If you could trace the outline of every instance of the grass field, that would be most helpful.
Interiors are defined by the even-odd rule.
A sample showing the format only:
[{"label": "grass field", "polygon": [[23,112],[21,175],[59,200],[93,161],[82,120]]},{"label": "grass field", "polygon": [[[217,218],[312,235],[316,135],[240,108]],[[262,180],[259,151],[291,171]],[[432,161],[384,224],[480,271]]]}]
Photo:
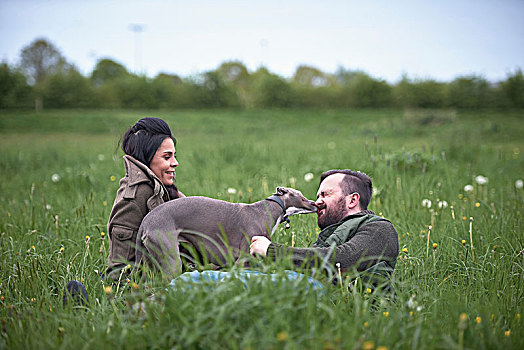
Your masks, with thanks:
[{"label": "grass field", "polygon": [[[166,290],[167,283],[158,277],[111,286],[97,274],[105,269],[108,245],[105,226],[124,166],[116,143],[127,128],[149,112],[69,110],[40,113],[0,111],[0,267],[0,307],[1,329],[0,348],[120,348],[345,349],[524,348],[522,305],[524,297],[524,239],[523,206],[524,150],[524,112],[482,112],[374,110],[206,111],[154,112],[169,122],[177,138],[178,161],[177,184],[186,195],[203,195],[235,202],[252,202],[269,196],[277,186],[293,186],[314,200],[321,171],[345,167],[363,171],[372,176],[376,191],[369,208],[392,221],[398,231],[401,250],[394,279],[396,294],[394,299],[355,290],[349,294],[326,282],[326,294],[306,292],[305,281],[268,283],[264,278],[249,280],[247,287],[233,280],[176,291]],[[317,239],[316,215],[293,217],[291,230],[278,229],[274,238],[278,242],[306,246]],[[62,305],[62,293],[68,280],[84,281],[90,299],[86,306]],[[284,264],[260,267],[265,271],[283,273]],[[307,173],[315,175],[312,181],[304,180]]]}]

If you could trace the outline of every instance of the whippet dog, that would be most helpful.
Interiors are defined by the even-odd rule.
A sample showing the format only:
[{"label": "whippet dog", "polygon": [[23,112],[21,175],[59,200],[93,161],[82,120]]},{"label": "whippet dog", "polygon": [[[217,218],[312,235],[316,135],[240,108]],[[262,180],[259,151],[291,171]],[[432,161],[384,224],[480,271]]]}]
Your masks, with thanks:
[{"label": "whippet dog", "polygon": [[300,191],[290,188],[278,187],[276,193],[265,199],[251,204],[233,203],[206,197],[185,197],[167,202],[157,207],[145,216],[139,229],[136,244],[137,249],[136,262],[140,263],[141,259],[146,261],[151,265],[156,262],[168,277],[173,277],[180,273],[182,268],[179,243],[183,242],[191,247],[201,256],[207,257],[208,262],[223,267],[228,256],[237,262],[242,252],[249,253],[249,247],[252,236],[264,236],[269,238],[281,222],[291,215],[316,212],[315,202],[304,197]]}]

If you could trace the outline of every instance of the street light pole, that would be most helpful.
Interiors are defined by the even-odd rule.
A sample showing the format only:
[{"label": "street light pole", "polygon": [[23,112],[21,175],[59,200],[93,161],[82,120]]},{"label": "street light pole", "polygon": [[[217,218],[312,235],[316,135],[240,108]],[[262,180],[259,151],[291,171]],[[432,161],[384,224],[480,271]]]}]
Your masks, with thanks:
[{"label": "street light pole", "polygon": [[135,53],[135,73],[143,73],[142,71],[141,60],[141,49],[140,34],[144,31],[145,27],[145,25],[141,24],[130,24],[129,29],[135,33],[134,37]]}]

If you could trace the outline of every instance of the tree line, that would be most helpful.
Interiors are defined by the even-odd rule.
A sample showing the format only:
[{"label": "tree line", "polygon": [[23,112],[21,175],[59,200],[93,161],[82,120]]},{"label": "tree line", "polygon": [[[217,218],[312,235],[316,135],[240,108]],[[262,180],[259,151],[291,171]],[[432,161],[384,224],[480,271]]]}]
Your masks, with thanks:
[{"label": "tree line", "polygon": [[449,82],[441,82],[430,79],[414,79],[404,76],[396,84],[389,84],[384,80],[375,78],[362,71],[340,68],[334,73],[326,73],[312,66],[302,65],[297,68],[292,78],[286,80],[262,66],[250,73],[242,62],[232,61],[222,63],[217,69],[188,77],[162,73],[153,78],[132,73],[123,65],[109,58],[99,60],[90,75],[84,76],[61,53],[51,42],[44,38],[38,38],[22,49],[19,62],[13,66],[5,62],[0,64],[0,108],[98,108],[163,109],[198,108],[361,108],[374,107],[445,108],[524,108],[524,78],[521,68],[508,74],[505,80],[493,83],[478,75],[460,76]]}]

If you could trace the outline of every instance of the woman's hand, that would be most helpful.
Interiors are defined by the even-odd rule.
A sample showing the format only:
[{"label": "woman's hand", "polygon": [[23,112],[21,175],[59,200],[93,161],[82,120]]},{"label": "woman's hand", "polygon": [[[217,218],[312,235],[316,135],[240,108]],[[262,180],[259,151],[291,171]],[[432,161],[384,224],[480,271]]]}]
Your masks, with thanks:
[{"label": "woman's hand", "polygon": [[258,255],[265,257],[267,253],[268,248],[271,243],[271,241],[265,237],[263,236],[253,236],[251,240],[250,250],[250,254],[253,255],[257,254]]}]

